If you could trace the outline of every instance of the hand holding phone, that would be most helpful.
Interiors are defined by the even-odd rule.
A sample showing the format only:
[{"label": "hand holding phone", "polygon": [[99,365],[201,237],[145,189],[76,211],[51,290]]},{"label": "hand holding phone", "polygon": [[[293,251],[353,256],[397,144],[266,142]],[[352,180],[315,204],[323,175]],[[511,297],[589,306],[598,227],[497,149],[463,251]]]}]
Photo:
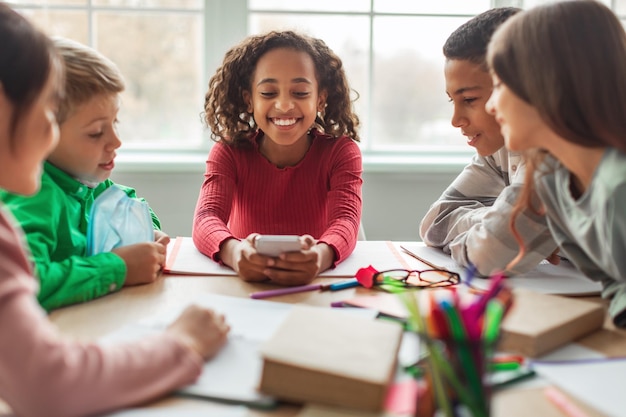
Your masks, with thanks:
[{"label": "hand holding phone", "polygon": [[299,235],[259,235],[255,237],[255,247],[258,253],[266,256],[277,257],[282,253],[287,252],[301,251],[303,248]]}]

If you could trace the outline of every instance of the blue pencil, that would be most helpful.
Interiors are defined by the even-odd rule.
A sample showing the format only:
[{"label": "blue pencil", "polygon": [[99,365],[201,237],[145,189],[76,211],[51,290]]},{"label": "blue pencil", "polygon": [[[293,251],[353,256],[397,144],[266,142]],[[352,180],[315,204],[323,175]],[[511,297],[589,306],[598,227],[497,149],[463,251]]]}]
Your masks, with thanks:
[{"label": "blue pencil", "polygon": [[331,284],[327,286],[323,286],[323,289],[327,289],[331,291],[336,291],[351,288],[356,287],[360,285],[357,279],[355,278],[353,279],[339,282]]}]

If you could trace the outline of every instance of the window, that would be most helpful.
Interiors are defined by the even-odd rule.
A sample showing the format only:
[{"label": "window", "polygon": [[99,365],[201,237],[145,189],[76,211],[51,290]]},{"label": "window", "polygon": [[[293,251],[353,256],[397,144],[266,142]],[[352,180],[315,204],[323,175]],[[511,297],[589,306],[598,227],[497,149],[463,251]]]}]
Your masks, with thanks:
[{"label": "window", "polygon": [[[211,141],[201,122],[204,95],[208,81],[227,49],[249,34],[275,29],[295,29],[323,39],[343,59],[352,87],[359,94],[354,106],[361,119],[362,149],[366,155],[407,155],[413,152],[446,155],[472,153],[450,123],[451,107],[445,94],[441,47],[451,32],[474,15],[494,6],[531,7],[546,0],[448,0],[426,1],[386,0],[320,0],[314,1],[264,0],[21,0],[10,2],[51,35],[66,36],[95,47],[118,64],[127,82],[120,117],[120,127],[125,149],[205,150]],[[614,8],[619,13],[626,13],[626,0],[616,0]]]},{"label": "window", "polygon": [[199,116],[203,103],[203,91],[205,87],[204,6],[203,0],[33,0],[13,2],[17,8],[51,35],[64,36],[95,47],[118,65],[126,81],[126,90],[123,94],[119,128],[125,148],[162,149],[191,149],[200,147],[207,141]]}]

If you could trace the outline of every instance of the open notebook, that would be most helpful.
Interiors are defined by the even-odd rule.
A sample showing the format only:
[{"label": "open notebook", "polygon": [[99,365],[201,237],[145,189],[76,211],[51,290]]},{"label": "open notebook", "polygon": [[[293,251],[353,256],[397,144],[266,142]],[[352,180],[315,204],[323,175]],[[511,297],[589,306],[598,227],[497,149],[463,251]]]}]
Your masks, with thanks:
[{"label": "open notebook", "polygon": [[[226,345],[210,360],[205,362],[201,375],[196,382],[175,392],[180,395],[197,397],[229,403],[239,404],[262,409],[271,408],[278,404],[274,397],[263,394],[258,390],[263,364],[259,351],[261,346],[272,336],[285,320],[293,308],[292,304],[204,293],[171,308],[161,314],[123,326],[101,340],[105,343],[114,343],[135,340],[147,335],[163,330],[190,304],[195,304],[209,308],[224,314],[231,328]],[[374,321],[376,314],[373,310],[355,309],[344,311],[345,314],[357,315]],[[323,307],[309,307],[322,311]]]},{"label": "open notebook", "polygon": [[[379,271],[402,268],[407,269],[427,269],[429,264],[460,273],[464,278],[464,269],[454,262],[450,256],[443,253],[440,249],[429,247],[420,242],[362,241],[358,241],[354,252],[335,268],[325,271],[319,277],[353,277],[359,269],[371,265]],[[523,288],[547,294],[572,295],[598,295],[601,290],[601,284],[591,280],[578,271],[568,261],[564,260],[558,265],[543,263],[527,273],[509,278],[507,283],[514,288]],[[170,274],[216,276],[237,276],[233,270],[212,260],[198,251],[190,237],[178,237],[168,245],[168,255],[165,272]],[[483,289],[488,286],[488,280],[477,278],[472,281],[472,286]],[[410,253],[426,261],[422,263]]]},{"label": "open notebook", "polygon": [[571,396],[589,405],[607,416],[620,417],[626,417],[626,403],[624,399],[623,388],[626,383],[626,358],[606,358],[581,360],[533,362],[532,366],[537,373],[566,392]]},{"label": "open notebook", "polygon": [[[319,277],[353,277],[360,268],[372,265],[379,271],[390,269],[405,268],[419,268],[424,266],[420,262],[400,253],[398,247],[394,243],[386,241],[358,241],[353,253],[335,268],[325,271]],[[170,274],[235,276],[237,274],[232,269],[218,263],[198,251],[190,237],[178,237],[168,245],[168,258],[166,263],[165,272]]]},{"label": "open notebook", "polygon": [[[196,382],[176,391],[179,395],[199,397],[230,403],[241,404],[258,408],[273,408],[277,403],[275,399],[258,391],[258,385],[261,373],[262,362],[258,352],[261,344],[270,337],[287,316],[292,307],[290,304],[209,294],[202,294],[188,301],[217,311],[225,315],[231,328],[227,343],[215,356],[204,364],[202,373]],[[172,308],[157,316],[124,326],[102,339],[106,343],[119,342],[133,340],[164,329],[183,311],[187,304]]]}]

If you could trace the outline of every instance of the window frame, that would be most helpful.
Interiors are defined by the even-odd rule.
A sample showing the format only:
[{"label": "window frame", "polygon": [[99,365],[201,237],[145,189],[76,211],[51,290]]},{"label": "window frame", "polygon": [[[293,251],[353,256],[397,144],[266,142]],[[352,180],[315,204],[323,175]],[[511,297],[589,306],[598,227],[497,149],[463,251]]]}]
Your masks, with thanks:
[{"label": "window frame", "polygon": [[[146,11],[168,12],[203,13],[204,32],[204,68],[202,77],[205,87],[227,50],[248,35],[248,13],[276,13],[321,14],[315,11],[258,10],[249,8],[247,0],[204,0],[202,8],[189,8],[163,7],[146,9]],[[448,173],[459,172],[470,160],[475,153],[473,149],[467,146],[454,147],[450,149],[441,148],[418,148],[414,150],[403,152],[388,150],[374,150],[362,142],[363,162],[365,172],[387,172]],[[197,171],[199,163],[203,165],[211,143],[208,132],[205,132],[205,139],[200,147],[188,150],[137,148],[121,148],[119,152],[117,170],[128,172],[144,172],[156,170],[178,172]],[[92,0],[86,0],[86,5],[69,6],[10,2],[11,6],[20,9],[29,9],[86,10],[88,14],[88,34],[89,44],[93,45],[94,38],[92,12],[101,10],[126,11],[135,8],[124,6],[94,6]],[[369,55],[373,57],[373,25],[376,16],[399,15],[395,13],[380,13],[374,11],[374,0],[369,0],[369,11],[344,13],[340,12],[328,12],[328,14],[337,14],[364,15],[369,17],[370,30]],[[521,7],[523,0],[490,0],[490,7],[514,6]],[[408,16],[459,16],[471,18],[471,15],[409,13]],[[373,60],[369,59],[370,65],[368,69],[370,88],[373,81]],[[368,103],[366,107],[370,110],[372,104]],[[370,116],[366,114],[360,117]]]}]

